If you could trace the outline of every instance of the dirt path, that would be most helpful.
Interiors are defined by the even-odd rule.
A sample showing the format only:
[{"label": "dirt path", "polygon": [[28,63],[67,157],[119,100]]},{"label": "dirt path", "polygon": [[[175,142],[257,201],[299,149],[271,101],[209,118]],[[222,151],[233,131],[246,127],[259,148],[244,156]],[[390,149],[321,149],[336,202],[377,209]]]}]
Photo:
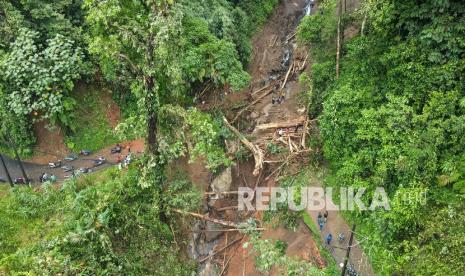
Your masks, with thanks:
[{"label": "dirt path", "polygon": [[[351,231],[351,224],[350,226],[338,211],[328,211],[328,218],[321,232],[321,242],[325,244],[325,238],[330,232],[333,236],[332,247],[330,247],[330,251],[335,260],[338,265],[344,262],[346,252],[343,248],[347,248]],[[366,242],[363,237],[356,235],[352,244],[353,246],[351,250],[349,259],[356,271],[360,273],[360,275],[365,276],[375,275],[368,258],[363,252],[363,250],[360,245],[361,243]],[[317,178],[314,174],[310,174],[309,186],[318,187],[322,187],[321,183],[321,179]],[[317,219],[319,211],[307,211],[316,226],[318,227]],[[345,237],[345,241],[341,243],[337,241],[338,233],[343,233]]]},{"label": "dirt path", "polygon": [[[294,31],[307,1],[292,0],[285,1],[276,9],[275,13],[261,31],[253,38],[253,57],[249,70],[253,79],[252,86],[248,92],[254,91],[286,73],[288,67],[283,65],[284,58],[291,49],[291,60],[302,59],[306,53],[302,53],[292,42],[286,45],[285,43]],[[261,99],[244,117],[255,125],[276,122],[286,122],[300,117],[304,107],[299,104],[298,95],[304,90],[293,75],[288,80],[284,88],[285,94],[285,101],[281,104],[272,104],[272,98],[278,96],[274,93],[270,94]],[[321,257],[310,232],[304,226],[300,225],[299,229],[295,232],[282,228],[266,230],[263,234],[263,238],[279,239],[287,242],[289,246],[286,253],[291,256],[295,256],[308,261],[321,268],[325,264],[321,264]],[[227,275],[261,275],[255,268],[253,254],[246,250],[239,248],[231,260]],[[327,233],[331,233],[336,241],[338,233],[344,233],[347,238],[344,243],[333,242],[334,246],[346,247],[350,234],[349,226],[342,216],[337,212],[329,212],[329,218],[320,236],[323,243]],[[351,251],[350,262],[361,275],[375,275],[367,257],[358,244],[360,239],[356,238],[353,242],[354,246]],[[347,251],[333,247],[330,251],[337,264],[342,263]],[[228,100],[232,103],[242,100],[250,101],[254,99],[243,95],[229,95]],[[249,133],[249,138],[256,143],[263,139],[260,132],[254,131]],[[271,179],[259,185],[271,187],[278,185]],[[318,211],[308,212],[316,224]],[[322,186],[320,181],[311,181],[309,185]]]}]

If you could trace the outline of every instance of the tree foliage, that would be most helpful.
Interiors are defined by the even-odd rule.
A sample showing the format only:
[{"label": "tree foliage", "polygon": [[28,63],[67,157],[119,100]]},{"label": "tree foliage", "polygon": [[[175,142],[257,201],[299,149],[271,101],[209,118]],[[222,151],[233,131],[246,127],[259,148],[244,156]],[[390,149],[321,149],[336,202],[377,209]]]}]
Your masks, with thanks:
[{"label": "tree foliage", "polygon": [[[172,182],[169,189],[162,194],[152,187],[142,188],[134,184],[141,175],[136,165],[124,174],[111,170],[97,178],[66,182],[61,189],[45,185],[42,191],[35,191],[28,188],[16,188],[3,197],[0,224],[6,231],[2,231],[2,241],[8,241],[0,244],[0,271],[7,274],[30,273],[45,275],[59,273],[88,275],[123,274],[191,275],[194,266],[180,255],[169,224],[179,223],[173,215],[167,223],[160,221],[160,201],[167,200],[167,205],[190,210],[198,206],[200,197],[185,180],[179,179]],[[27,230],[28,242],[19,243],[21,237],[18,231]],[[99,181],[99,185],[91,185],[92,181]],[[31,224],[38,228],[30,228]]]},{"label": "tree foliage", "polygon": [[79,77],[82,64],[83,54],[79,47],[75,47],[74,42],[67,39],[62,35],[58,35],[52,39],[47,40],[47,45],[43,46],[37,43],[39,34],[36,32],[22,29],[18,37],[12,45],[11,53],[10,51],[0,66],[5,73],[4,78],[9,110],[19,116],[24,116],[33,113],[40,113],[40,118],[50,118],[54,120],[57,118],[66,125],[70,123],[66,116],[73,108],[75,103],[69,94],[73,87],[73,81]]},{"label": "tree foliage", "polygon": [[[462,175],[465,117],[463,102],[465,95],[463,76],[465,65],[464,20],[465,4],[461,1],[366,1],[368,31],[365,36],[358,36],[345,45],[341,76],[335,81],[333,67],[334,52],[330,52],[330,57],[313,66],[313,97],[319,99],[315,104],[313,116],[320,115],[319,124],[324,143],[324,154],[331,162],[333,174],[328,180],[331,185],[365,187],[369,190],[382,185],[395,203],[406,196],[417,195],[419,190],[426,195],[427,205],[420,204],[414,199],[392,204],[392,212],[358,213],[358,217],[370,229],[366,232],[377,246],[373,250],[372,259],[380,273],[429,274],[456,275],[465,270],[463,263],[465,256],[456,249],[464,244],[464,237],[455,226],[463,213],[463,179]],[[320,29],[313,30],[305,25],[300,28],[302,37],[313,43],[319,42]],[[453,210],[454,216],[447,216],[448,210]]]}]

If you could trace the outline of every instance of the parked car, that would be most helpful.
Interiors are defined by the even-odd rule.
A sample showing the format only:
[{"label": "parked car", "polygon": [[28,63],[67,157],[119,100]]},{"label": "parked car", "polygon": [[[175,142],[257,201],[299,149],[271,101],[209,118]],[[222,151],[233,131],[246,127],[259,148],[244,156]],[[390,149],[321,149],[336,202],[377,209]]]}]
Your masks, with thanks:
[{"label": "parked car", "polygon": [[113,154],[117,153],[121,153],[122,149],[120,145],[118,143],[115,147],[111,148],[110,152]]},{"label": "parked car", "polygon": [[98,159],[93,161],[94,165],[94,167],[97,167],[104,164],[105,162],[106,164],[106,159],[103,157],[99,157]]},{"label": "parked car", "polygon": [[73,161],[77,159],[79,157],[74,153],[73,153],[69,155],[64,158],[64,160],[69,161]]},{"label": "parked car", "polygon": [[5,183],[6,181],[4,178],[0,177],[0,181],[1,183]]},{"label": "parked car", "polygon": [[92,170],[88,168],[81,168],[77,171],[80,173],[85,173],[83,174],[88,173],[92,172]]},{"label": "parked car", "polygon": [[61,166],[61,160],[60,160],[56,162],[50,162],[49,165],[50,168],[57,168]]},{"label": "parked car", "polygon": [[64,172],[69,172],[74,170],[74,167],[70,165],[66,165],[61,167],[62,168]]}]

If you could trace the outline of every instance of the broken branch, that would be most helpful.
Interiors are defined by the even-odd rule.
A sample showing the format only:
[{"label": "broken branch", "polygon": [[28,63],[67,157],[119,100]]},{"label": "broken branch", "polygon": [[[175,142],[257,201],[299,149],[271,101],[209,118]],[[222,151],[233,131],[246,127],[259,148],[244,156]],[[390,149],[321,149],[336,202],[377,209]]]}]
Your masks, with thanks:
[{"label": "broken branch", "polygon": [[233,222],[221,220],[219,219],[211,218],[208,216],[195,213],[191,212],[184,211],[179,209],[173,209],[173,211],[184,215],[188,215],[204,220],[208,221],[225,226],[230,227],[238,228],[239,226],[238,224]]},{"label": "broken branch", "polygon": [[258,175],[263,166],[263,162],[264,156],[262,150],[246,139],[244,135],[242,134],[235,128],[229,123],[225,117],[223,117],[223,120],[225,124],[240,140],[253,154],[255,162],[255,168],[252,175],[256,176]]}]

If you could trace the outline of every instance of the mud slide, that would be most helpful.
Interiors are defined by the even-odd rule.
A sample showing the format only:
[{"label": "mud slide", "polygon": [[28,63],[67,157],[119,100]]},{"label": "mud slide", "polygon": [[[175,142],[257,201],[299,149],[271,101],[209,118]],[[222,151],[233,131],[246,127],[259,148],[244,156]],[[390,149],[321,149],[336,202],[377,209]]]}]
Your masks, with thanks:
[{"label": "mud slide", "polygon": [[[301,49],[297,48],[295,41],[295,29],[302,16],[309,14],[311,1],[300,0],[282,1],[265,26],[253,39],[253,55],[249,70],[253,80],[250,88],[239,95],[227,95],[227,106],[234,106],[241,101],[246,101],[245,105],[254,104],[251,108],[241,113],[236,126],[248,134],[248,138],[256,145],[261,145],[263,150],[265,145],[270,142],[270,135],[262,131],[264,126],[285,125],[289,122],[298,121],[305,115],[305,108],[299,104],[298,96],[304,89],[299,85],[297,78],[308,62],[308,53]],[[285,254],[307,261],[320,268],[326,266],[308,228],[301,224],[295,232],[281,227],[274,229],[268,226],[263,234],[263,238],[286,241],[288,246]],[[220,260],[219,265],[225,275],[262,275],[256,269],[254,253],[238,244],[224,251]],[[329,232],[336,238],[338,233],[344,233],[347,238],[345,242],[334,244],[329,249],[337,264],[343,263],[346,251],[337,247],[347,248],[347,241],[350,234],[350,227],[338,212],[330,212],[328,221],[319,236],[324,243],[324,238]],[[278,185],[273,177],[265,178],[278,167],[271,162],[264,170],[262,179],[251,177],[249,167],[239,163],[237,170],[237,175],[242,175],[244,179],[237,179],[249,187],[255,185],[269,187],[273,187]],[[351,250],[350,263],[360,275],[375,275],[372,269],[368,259],[361,249],[357,235]],[[233,240],[241,235],[231,233],[222,237],[216,244],[223,245]],[[224,218],[234,219],[233,214],[219,214]],[[309,212],[310,216],[315,220],[319,212]],[[273,103],[280,96],[285,98],[279,104]],[[273,87],[268,94],[266,89],[259,91],[268,85]],[[311,185],[321,186],[321,182],[313,180]],[[262,214],[257,212],[253,215],[258,219],[262,219]],[[229,119],[236,120],[237,114],[232,114]],[[246,242],[248,237],[244,237],[241,243]],[[215,207],[209,211],[215,214]],[[276,133],[271,135],[276,140]],[[277,132],[280,127],[274,127]],[[275,270],[270,274],[277,274]]]}]

